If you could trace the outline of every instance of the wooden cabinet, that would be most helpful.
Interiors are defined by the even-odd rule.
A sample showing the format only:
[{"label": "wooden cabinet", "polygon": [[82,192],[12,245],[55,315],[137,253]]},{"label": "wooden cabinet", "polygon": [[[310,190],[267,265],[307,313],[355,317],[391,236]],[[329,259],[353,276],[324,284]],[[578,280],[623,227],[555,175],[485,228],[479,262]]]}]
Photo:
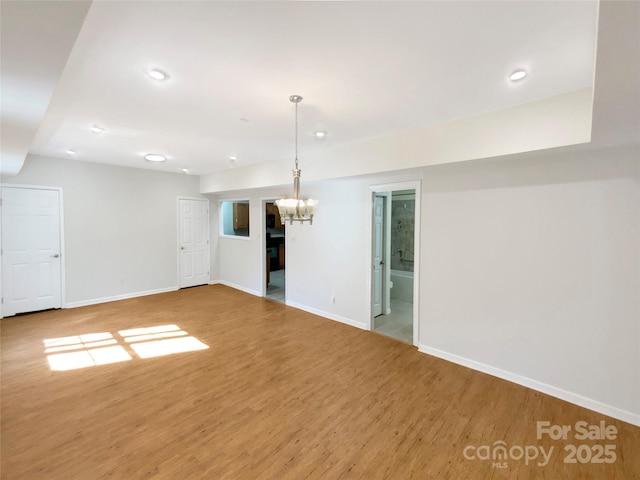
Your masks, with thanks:
[{"label": "wooden cabinet", "polygon": [[249,229],[249,204],[245,203],[233,203],[233,230],[244,229]]},{"label": "wooden cabinet", "polygon": [[285,266],[285,247],[284,243],[280,243],[278,247],[278,254],[279,268],[284,270]]},{"label": "wooden cabinet", "polygon": [[266,214],[269,215],[273,215],[275,216],[275,220],[274,227],[272,228],[279,229],[283,228],[283,226],[277,205],[276,205],[272,203],[267,203],[266,206]]}]

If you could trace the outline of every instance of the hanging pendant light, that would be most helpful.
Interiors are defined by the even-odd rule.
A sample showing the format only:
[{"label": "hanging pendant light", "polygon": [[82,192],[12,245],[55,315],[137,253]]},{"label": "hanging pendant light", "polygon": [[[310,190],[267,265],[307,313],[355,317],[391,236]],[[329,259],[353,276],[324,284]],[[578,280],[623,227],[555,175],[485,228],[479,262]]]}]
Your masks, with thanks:
[{"label": "hanging pendant light", "polygon": [[293,190],[294,188],[293,198],[280,199],[275,202],[278,208],[283,225],[287,219],[291,225],[295,221],[302,223],[307,222],[312,225],[313,218],[318,201],[312,199],[302,200],[299,195],[300,181],[300,177],[301,171],[298,167],[298,157],[297,153],[298,147],[298,103],[302,102],[302,97],[298,95],[293,95],[288,98],[295,106],[295,168],[293,171]]}]

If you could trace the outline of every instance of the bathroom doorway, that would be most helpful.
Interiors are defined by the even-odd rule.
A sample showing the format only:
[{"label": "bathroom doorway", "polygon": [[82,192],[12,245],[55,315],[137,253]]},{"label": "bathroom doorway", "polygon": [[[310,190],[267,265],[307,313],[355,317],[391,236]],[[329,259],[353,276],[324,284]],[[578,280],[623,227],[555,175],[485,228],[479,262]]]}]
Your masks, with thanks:
[{"label": "bathroom doorway", "polygon": [[286,303],[285,264],[285,226],[281,221],[277,206],[271,199],[264,202],[264,217],[265,223],[264,234],[265,244],[264,242],[265,262],[264,274],[265,286],[265,298],[281,303]]},{"label": "bathroom doorway", "polygon": [[416,279],[418,275],[417,260],[419,232],[419,182],[405,182],[404,183],[377,187],[373,188],[372,251],[372,310],[371,330],[413,345],[418,345],[418,309],[417,294],[418,288]]}]

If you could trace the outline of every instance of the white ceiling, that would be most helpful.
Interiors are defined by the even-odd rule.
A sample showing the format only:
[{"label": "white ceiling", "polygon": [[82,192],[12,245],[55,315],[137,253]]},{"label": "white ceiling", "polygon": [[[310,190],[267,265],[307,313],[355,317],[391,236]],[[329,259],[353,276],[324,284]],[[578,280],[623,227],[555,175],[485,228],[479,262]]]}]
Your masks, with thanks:
[{"label": "white ceiling", "polygon": [[[186,167],[195,175],[231,169],[229,157],[235,155],[239,166],[293,157],[294,108],[287,98],[293,93],[305,97],[299,108],[301,153],[499,109],[587,87],[593,85],[597,8],[596,1],[344,2],[93,2],[28,152],[34,154],[174,172]],[[517,67],[529,70],[529,77],[515,85],[506,78]],[[163,165],[143,161],[144,153],[162,153],[169,158]],[[146,75],[154,67],[169,73],[170,79],[160,83]],[[49,23],[64,23],[66,14],[46,13]],[[315,130],[327,130],[328,136],[320,141],[312,135]],[[107,129],[98,136],[89,130],[93,124]]]},{"label": "white ceiling", "polygon": [[45,114],[48,105],[91,3],[87,1],[27,2],[3,0],[0,4],[0,67],[1,143],[0,174],[14,174],[19,171],[29,150],[34,136]]}]

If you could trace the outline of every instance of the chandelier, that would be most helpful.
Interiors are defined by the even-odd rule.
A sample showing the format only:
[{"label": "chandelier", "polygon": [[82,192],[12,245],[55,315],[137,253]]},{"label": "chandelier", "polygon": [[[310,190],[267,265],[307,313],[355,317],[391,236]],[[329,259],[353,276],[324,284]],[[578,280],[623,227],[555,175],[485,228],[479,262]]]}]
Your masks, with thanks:
[{"label": "chandelier", "polygon": [[298,103],[302,102],[302,97],[298,95],[293,95],[288,98],[295,106],[295,169],[293,169],[293,198],[288,198],[276,200],[276,202],[283,225],[288,218],[290,225],[295,221],[302,223],[307,221],[312,225],[313,218],[318,201],[312,199],[302,200],[299,195],[301,170],[298,167]]}]

